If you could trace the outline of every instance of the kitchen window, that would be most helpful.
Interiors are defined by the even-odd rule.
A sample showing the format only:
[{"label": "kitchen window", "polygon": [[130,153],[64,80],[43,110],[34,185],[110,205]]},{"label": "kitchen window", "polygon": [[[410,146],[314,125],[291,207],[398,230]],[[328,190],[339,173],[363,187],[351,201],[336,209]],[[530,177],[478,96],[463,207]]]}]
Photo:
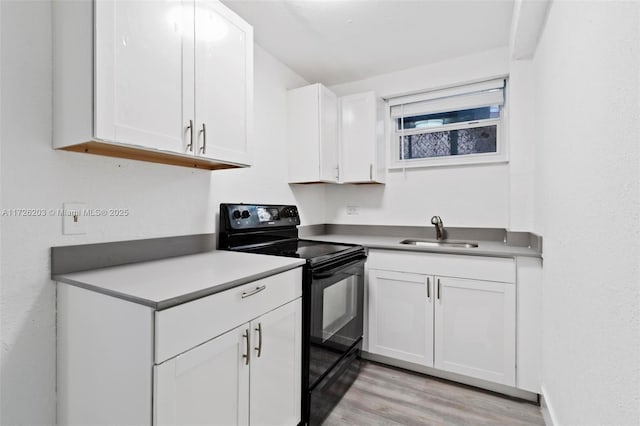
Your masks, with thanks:
[{"label": "kitchen window", "polygon": [[400,168],[421,167],[507,161],[502,122],[504,110],[504,100],[505,80],[499,79],[468,85],[388,99],[390,123],[390,151],[391,157],[390,168]]}]

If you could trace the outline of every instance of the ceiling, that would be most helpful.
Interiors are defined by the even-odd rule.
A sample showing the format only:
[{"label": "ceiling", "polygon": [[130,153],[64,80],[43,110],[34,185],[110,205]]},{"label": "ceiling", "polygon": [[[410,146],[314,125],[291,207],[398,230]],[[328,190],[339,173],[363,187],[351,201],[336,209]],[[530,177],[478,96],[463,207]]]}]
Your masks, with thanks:
[{"label": "ceiling", "polygon": [[514,0],[269,0],[222,0],[225,4],[253,25],[256,42],[311,83],[319,82],[330,85],[356,80],[508,45]]}]

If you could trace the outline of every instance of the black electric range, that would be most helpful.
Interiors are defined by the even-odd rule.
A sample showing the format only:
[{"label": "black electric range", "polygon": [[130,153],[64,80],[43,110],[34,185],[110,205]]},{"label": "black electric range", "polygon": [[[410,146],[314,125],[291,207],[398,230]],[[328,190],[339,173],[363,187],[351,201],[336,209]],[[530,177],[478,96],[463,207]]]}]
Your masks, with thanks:
[{"label": "black electric range", "polygon": [[360,353],[362,345],[363,323],[364,267],[366,253],[362,246],[302,239],[298,238],[299,213],[295,205],[220,204],[218,249],[222,249],[262,254],[302,258],[307,261],[303,269],[302,320],[302,366],[301,425],[320,425],[357,376],[360,366]]}]

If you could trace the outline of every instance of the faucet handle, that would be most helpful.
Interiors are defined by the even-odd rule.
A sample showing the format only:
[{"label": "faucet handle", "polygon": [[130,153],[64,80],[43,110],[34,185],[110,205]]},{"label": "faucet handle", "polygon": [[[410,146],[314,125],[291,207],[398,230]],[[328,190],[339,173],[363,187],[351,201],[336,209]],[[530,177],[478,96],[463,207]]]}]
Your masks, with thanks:
[{"label": "faucet handle", "polygon": [[433,216],[431,219],[431,224],[435,225],[442,224],[442,221],[440,217],[438,216]]}]

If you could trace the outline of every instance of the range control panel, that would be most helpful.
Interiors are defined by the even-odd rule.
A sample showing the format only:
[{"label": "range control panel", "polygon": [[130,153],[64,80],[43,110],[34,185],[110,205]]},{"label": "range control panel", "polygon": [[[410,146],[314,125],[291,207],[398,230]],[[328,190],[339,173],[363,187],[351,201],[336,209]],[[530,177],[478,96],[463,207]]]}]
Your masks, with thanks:
[{"label": "range control panel", "polygon": [[220,204],[220,214],[225,216],[225,222],[233,229],[247,229],[264,228],[287,227],[294,227],[300,224],[299,214],[296,206],[290,205],[266,205],[244,204]]}]

